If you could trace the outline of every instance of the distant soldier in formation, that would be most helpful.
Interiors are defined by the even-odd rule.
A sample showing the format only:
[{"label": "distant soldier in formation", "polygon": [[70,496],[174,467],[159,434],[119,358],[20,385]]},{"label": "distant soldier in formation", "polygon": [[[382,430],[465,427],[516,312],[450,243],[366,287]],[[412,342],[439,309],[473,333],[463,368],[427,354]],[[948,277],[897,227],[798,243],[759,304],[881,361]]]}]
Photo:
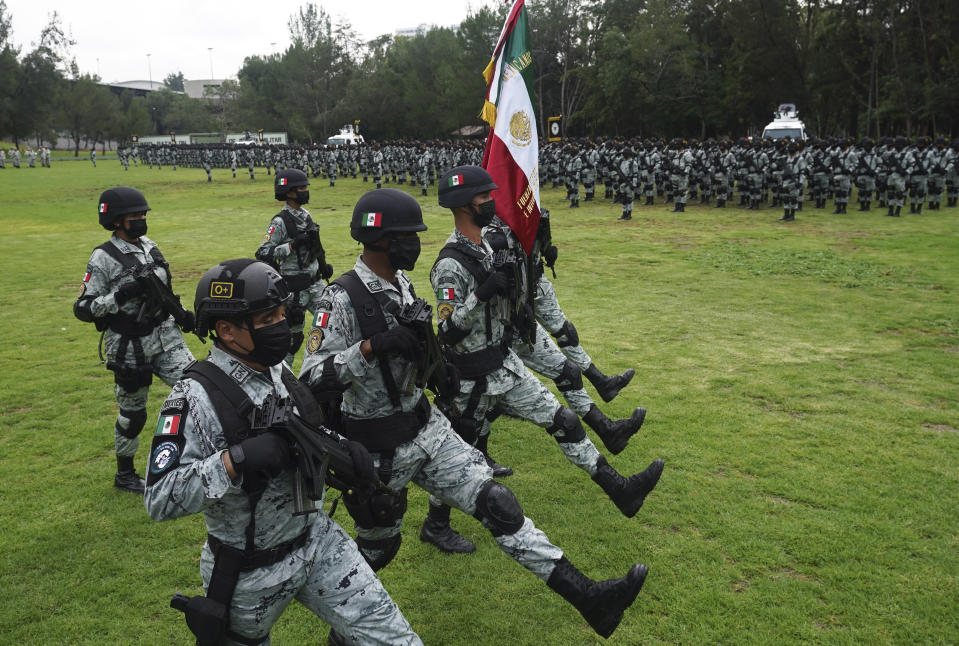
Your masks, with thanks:
[{"label": "distant soldier in formation", "polygon": [[89,157],[93,167],[96,167],[96,155],[97,157],[95,145],[90,151]]},{"label": "distant soldier in formation", "polygon": [[872,196],[876,188],[877,157],[873,151],[873,140],[868,137],[863,137],[860,142],[859,149],[852,152],[850,156],[850,163],[851,171],[854,177],[854,183],[857,189],[858,201],[860,205],[858,212],[866,212],[870,210]]},{"label": "distant soldier in formation", "polygon": [[14,168],[18,169],[20,168],[21,156],[20,152],[18,148],[14,147],[11,153],[11,160]]}]

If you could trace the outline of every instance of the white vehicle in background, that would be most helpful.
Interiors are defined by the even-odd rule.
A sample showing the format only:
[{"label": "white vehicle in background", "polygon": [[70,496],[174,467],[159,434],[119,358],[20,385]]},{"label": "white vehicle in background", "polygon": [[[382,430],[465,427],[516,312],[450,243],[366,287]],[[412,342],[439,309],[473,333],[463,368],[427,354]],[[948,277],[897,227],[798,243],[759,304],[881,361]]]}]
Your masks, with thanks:
[{"label": "white vehicle in background", "polygon": [[363,136],[358,134],[358,125],[356,128],[353,124],[349,124],[342,127],[337,135],[329,137],[326,141],[326,146],[339,146],[363,144],[364,140]]},{"label": "white vehicle in background", "polygon": [[797,141],[805,141],[808,139],[804,123],[799,119],[798,112],[794,104],[780,104],[775,112],[773,121],[766,125],[762,134],[762,138],[782,139],[788,136]]}]

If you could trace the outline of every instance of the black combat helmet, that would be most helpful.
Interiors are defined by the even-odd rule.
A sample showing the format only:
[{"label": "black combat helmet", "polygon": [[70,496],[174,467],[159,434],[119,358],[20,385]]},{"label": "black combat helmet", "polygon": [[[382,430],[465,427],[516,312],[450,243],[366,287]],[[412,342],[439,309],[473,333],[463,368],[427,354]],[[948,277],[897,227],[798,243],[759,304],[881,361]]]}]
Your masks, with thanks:
[{"label": "black combat helmet", "polygon": [[308,176],[302,171],[297,169],[279,170],[275,176],[275,198],[279,201],[287,201],[287,193],[299,187],[309,186]]},{"label": "black combat helmet", "polygon": [[489,173],[484,169],[478,166],[467,165],[453,168],[446,172],[440,180],[438,191],[439,205],[446,208],[452,208],[468,205],[476,194],[492,191],[498,188]]},{"label": "black combat helmet", "polygon": [[391,188],[382,188],[367,192],[357,202],[354,209],[350,227],[352,237],[360,243],[374,243],[389,232],[419,232],[428,229],[423,222],[421,207],[418,202],[406,192]]},{"label": "black combat helmet", "polygon": [[128,214],[141,213],[151,210],[143,194],[137,189],[121,186],[104,191],[100,196],[98,202],[98,214],[100,226],[108,230],[114,230],[116,221]]},{"label": "black combat helmet", "polygon": [[275,269],[265,263],[250,259],[234,259],[225,261],[207,271],[198,282],[194,304],[196,319],[195,333],[202,339],[209,334],[215,321],[221,319],[243,319],[288,303],[291,294],[285,281]]}]

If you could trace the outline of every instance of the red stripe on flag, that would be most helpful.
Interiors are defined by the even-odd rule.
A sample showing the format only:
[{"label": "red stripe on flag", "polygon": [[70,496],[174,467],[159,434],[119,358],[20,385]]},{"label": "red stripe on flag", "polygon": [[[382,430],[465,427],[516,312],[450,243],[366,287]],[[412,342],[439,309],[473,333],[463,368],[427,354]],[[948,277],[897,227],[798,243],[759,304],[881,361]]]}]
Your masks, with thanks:
[{"label": "red stripe on flag", "polygon": [[505,222],[516,235],[527,253],[531,252],[539,222],[540,212],[524,171],[514,161],[507,145],[492,130],[489,135],[482,165],[490,174],[498,187],[491,194],[496,201],[496,215]]},{"label": "red stripe on flag", "polygon": [[83,281],[84,283],[88,283],[91,277],[91,272],[86,272],[84,276]]}]

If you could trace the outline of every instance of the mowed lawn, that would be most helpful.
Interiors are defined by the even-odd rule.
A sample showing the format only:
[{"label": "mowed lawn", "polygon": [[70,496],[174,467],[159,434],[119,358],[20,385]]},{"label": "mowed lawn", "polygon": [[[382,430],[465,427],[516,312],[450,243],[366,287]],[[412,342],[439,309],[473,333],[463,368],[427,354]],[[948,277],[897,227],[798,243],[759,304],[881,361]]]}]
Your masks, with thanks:
[{"label": "mowed lawn", "polygon": [[[692,203],[684,214],[637,205],[632,223],[618,222],[619,206],[602,200],[567,209],[563,190],[543,190],[560,253],[554,285],[564,308],[599,367],[608,373],[635,367],[633,384],[603,408],[611,417],[626,417],[637,404],[649,409],[645,427],[611,463],[623,473],[639,471],[657,456],[667,461],[662,481],[635,519],[624,519],[586,474],[568,464],[549,435],[528,423],[497,420],[490,447],[496,459],[517,469],[507,480],[530,517],[592,578],[620,577],[636,561],[650,565],[648,582],[609,644],[951,644],[959,638],[959,208],[888,219],[881,210],[837,216],[806,208],[791,225],[776,222],[782,211],[717,210]],[[262,168],[255,181],[219,168],[209,185],[201,169],[129,169],[101,158],[97,163],[56,161],[52,169],[0,170],[0,576],[0,642],[12,644],[191,644],[183,616],[167,606],[173,592],[200,593],[198,556],[206,532],[200,515],[158,525],[147,517],[140,498],[113,489],[113,376],[98,362],[96,330],[71,315],[89,252],[108,237],[96,222],[97,196],[109,186],[128,184],[143,190],[150,204],[149,230],[173,268],[175,288],[191,308],[196,280],[222,259],[252,255],[278,205]],[[473,556],[443,556],[417,539],[427,496],[413,488],[402,550],[380,578],[427,645],[574,645],[603,643],[568,604],[498,550],[492,538],[473,518],[454,512],[453,523],[479,547]],[[315,180],[310,207],[337,273],[350,269],[359,250],[347,231],[353,204],[370,183]],[[421,260],[412,274],[420,295],[429,298],[428,269],[452,228],[452,217],[416,187],[402,186],[422,203],[427,224]],[[275,644],[325,644],[327,627],[294,603],[271,633]],[[158,409],[168,389],[156,380],[137,462],[142,473]],[[210,348],[191,336],[186,340],[198,359]],[[353,531],[342,505],[334,518]]]}]

